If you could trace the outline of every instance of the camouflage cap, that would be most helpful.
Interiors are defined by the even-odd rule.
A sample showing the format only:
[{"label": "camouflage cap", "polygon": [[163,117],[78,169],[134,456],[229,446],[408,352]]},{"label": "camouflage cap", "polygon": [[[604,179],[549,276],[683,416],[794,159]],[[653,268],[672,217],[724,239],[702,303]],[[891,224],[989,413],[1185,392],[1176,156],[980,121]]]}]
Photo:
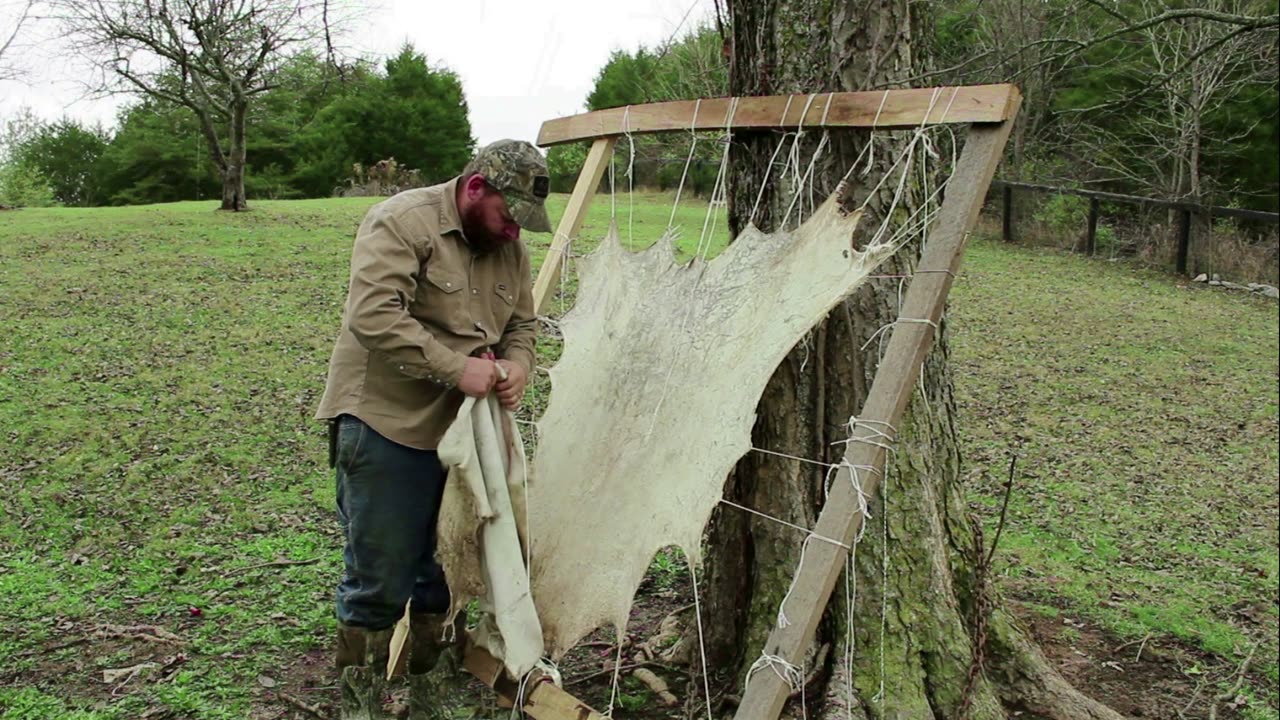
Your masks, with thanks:
[{"label": "camouflage cap", "polygon": [[546,162],[541,153],[529,142],[505,139],[490,144],[481,149],[464,170],[464,175],[481,174],[490,186],[502,193],[512,217],[522,228],[537,232],[550,232],[552,228],[543,202],[549,193],[549,177]]}]

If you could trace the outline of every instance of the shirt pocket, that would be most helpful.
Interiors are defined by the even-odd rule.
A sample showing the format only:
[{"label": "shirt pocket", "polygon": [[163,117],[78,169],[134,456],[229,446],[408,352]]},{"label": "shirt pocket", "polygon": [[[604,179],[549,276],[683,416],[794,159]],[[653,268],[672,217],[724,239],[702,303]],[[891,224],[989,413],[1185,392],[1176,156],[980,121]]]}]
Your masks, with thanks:
[{"label": "shirt pocket", "polygon": [[493,320],[493,331],[500,336],[507,327],[507,320],[511,319],[511,314],[516,305],[516,291],[515,284],[510,281],[493,281],[490,285],[493,291],[489,293],[489,315]]},{"label": "shirt pocket", "polygon": [[465,294],[466,280],[463,274],[446,266],[435,264],[427,264],[424,269],[423,277],[425,281],[419,284],[415,316],[427,323],[456,331],[466,324],[467,314]]}]

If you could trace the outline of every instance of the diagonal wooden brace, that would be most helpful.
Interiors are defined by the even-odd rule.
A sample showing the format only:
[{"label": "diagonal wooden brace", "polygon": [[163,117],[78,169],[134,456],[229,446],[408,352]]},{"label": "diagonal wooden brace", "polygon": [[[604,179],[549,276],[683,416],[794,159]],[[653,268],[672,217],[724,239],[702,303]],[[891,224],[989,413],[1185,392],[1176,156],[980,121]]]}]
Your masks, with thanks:
[{"label": "diagonal wooden brace", "polygon": [[[816,536],[838,540],[843,544],[813,543],[796,575],[785,610],[792,623],[784,628],[773,629],[762,652],[796,664],[814,634],[863,521],[852,469],[869,466],[883,470],[886,452],[884,436],[900,423],[925,359],[930,349],[968,236],[974,226],[1009,135],[1020,99],[1015,96],[1009,119],[997,124],[972,125],[934,227],[930,232],[918,268],[931,271],[913,277],[886,352],[858,419],[866,424],[855,428],[843,462],[813,532]],[[773,672],[755,672],[748,681],[735,720],[777,720],[791,690],[780,675]],[[880,478],[875,472],[859,476],[861,492],[873,496]]]}]

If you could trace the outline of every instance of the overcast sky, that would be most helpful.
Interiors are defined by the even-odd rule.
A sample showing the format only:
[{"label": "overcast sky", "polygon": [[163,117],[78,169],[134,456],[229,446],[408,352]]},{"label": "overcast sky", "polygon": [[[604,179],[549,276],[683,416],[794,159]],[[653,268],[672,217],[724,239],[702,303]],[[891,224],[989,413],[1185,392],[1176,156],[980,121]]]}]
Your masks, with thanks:
[{"label": "overcast sky", "polygon": [[[507,137],[534,140],[543,120],[581,112],[595,75],[614,49],[633,49],[640,44],[652,45],[672,35],[686,16],[685,29],[711,14],[712,0],[545,0],[454,0],[380,0],[379,9],[367,12],[349,34],[349,43],[362,52],[385,58],[407,40],[434,63],[445,64],[461,76],[469,106],[473,133],[481,144]],[[8,117],[24,106],[46,119],[55,119],[63,115],[113,126],[117,109],[130,98],[87,99],[78,78],[87,72],[51,38],[50,28],[37,28],[27,36],[28,44],[14,59],[26,66],[26,82],[0,81],[0,117]],[[11,19],[2,13],[11,0],[0,1],[0,36],[5,36]]]}]

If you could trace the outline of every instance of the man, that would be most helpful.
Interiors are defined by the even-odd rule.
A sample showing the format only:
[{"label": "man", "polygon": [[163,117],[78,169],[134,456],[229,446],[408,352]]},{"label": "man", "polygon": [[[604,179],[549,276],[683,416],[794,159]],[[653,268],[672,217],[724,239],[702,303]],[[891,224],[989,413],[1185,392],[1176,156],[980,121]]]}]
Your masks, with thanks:
[{"label": "man", "polygon": [[[384,669],[392,628],[412,598],[409,675],[427,673],[447,647],[440,629],[451,598],[440,565],[434,560],[436,525],[446,474],[434,450],[465,396],[483,397],[493,390],[506,408],[518,406],[533,367],[536,323],[529,255],[520,238],[520,230],[551,231],[544,204],[550,185],[544,158],[530,143],[504,139],[481,149],[459,177],[441,185],[405,191],[370,209],[355,238],[345,319],[331,358],[328,379],[317,417],[330,420],[330,456],[336,472],[338,514],[345,534],[344,573],[336,593],[339,633],[336,663],[339,668],[368,668],[361,675],[375,678]],[[346,687],[352,673],[343,672]]]}]

